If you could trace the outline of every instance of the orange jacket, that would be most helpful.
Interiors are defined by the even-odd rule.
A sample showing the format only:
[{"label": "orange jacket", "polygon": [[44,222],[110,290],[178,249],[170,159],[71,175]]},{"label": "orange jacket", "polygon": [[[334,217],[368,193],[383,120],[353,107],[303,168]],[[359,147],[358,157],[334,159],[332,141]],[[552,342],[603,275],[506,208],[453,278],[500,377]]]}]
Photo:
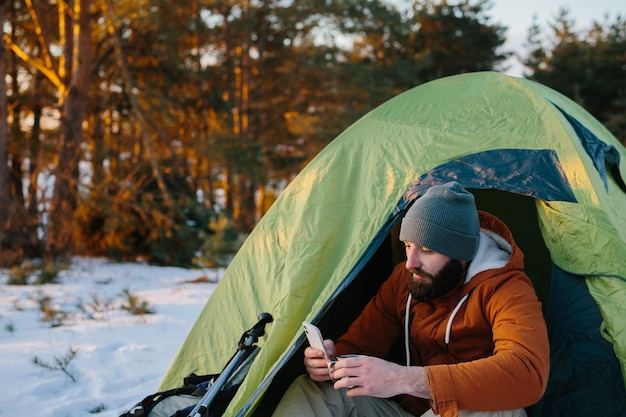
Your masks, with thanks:
[{"label": "orange jacket", "polygon": [[[545,391],[549,372],[549,346],[546,326],[538,299],[531,282],[524,272],[523,255],[515,243],[509,230],[498,218],[479,211],[482,232],[478,255],[470,264],[465,282],[449,293],[431,303],[410,302],[410,350],[411,364],[425,366],[433,399],[430,403],[408,395],[397,399],[404,408],[415,415],[420,415],[430,407],[443,417],[456,417],[459,410],[488,411],[509,410],[529,406],[538,401]],[[357,353],[386,358],[394,346],[403,340],[408,292],[408,273],[403,263],[396,266],[390,278],[382,284],[377,295],[371,300],[358,318],[336,344],[337,354]],[[446,329],[449,319],[452,323],[446,346]],[[451,313],[460,304],[457,315]],[[468,293],[466,300],[459,302]]]}]

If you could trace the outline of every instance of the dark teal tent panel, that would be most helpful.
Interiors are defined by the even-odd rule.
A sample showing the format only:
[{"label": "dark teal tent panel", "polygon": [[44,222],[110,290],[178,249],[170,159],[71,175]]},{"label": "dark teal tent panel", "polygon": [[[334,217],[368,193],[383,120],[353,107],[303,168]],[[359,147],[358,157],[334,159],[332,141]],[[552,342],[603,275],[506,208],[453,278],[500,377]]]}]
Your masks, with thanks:
[{"label": "dark teal tent panel", "polygon": [[498,149],[473,154],[439,165],[419,178],[405,194],[403,198],[394,211],[394,216],[407,209],[408,205],[432,185],[444,183],[453,180],[457,181],[467,188],[480,189],[495,189],[532,197],[547,201],[554,201],[577,202],[554,150]]},{"label": "dark teal tent panel", "polygon": [[[602,179],[606,188],[608,188],[607,179],[606,164],[612,168],[619,165],[620,161],[620,157],[619,153],[615,147],[607,144],[602,141],[577,120],[561,109],[560,110],[572,126],[583,146],[586,152],[592,160],[595,167]],[[619,170],[612,170],[613,173],[619,175]],[[623,180],[620,176],[621,183],[623,184]]]},{"label": "dark teal tent panel", "polygon": [[584,279],[570,274],[557,267],[553,267],[547,322],[551,349],[551,368],[547,390],[542,400],[529,410],[529,417],[609,416],[613,417],[626,416],[626,391],[612,344],[602,337],[602,318],[597,305],[590,294]]}]

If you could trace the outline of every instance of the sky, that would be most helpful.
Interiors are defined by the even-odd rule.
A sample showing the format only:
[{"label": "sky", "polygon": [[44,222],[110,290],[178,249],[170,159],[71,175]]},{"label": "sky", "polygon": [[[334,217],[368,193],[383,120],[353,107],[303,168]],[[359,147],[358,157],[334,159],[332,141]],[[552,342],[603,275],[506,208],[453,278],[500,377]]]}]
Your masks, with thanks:
[{"label": "sky", "polygon": [[[193,282],[202,277],[216,282],[224,271],[151,266],[143,263],[117,263],[101,259],[73,258],[71,268],[60,273],[58,284],[36,285],[6,285],[10,271],[0,269],[0,417],[35,415],[39,417],[117,417],[157,389],[175,355],[217,284],[209,282]],[[141,316],[132,315],[120,307],[129,298],[123,294],[125,289],[155,313]],[[57,326],[42,320],[41,301],[48,297],[61,325]],[[54,369],[48,369],[33,362],[35,358]],[[233,340],[233,355],[237,348],[238,340]],[[67,374],[62,371],[59,363],[64,364]]]},{"label": "sky", "polygon": [[[504,46],[506,50],[512,50],[523,54],[523,46],[526,40],[528,28],[533,24],[533,16],[537,15],[537,22],[544,30],[548,30],[548,24],[554,21],[560,9],[564,7],[568,8],[570,12],[570,17],[574,19],[575,23],[574,29],[583,32],[590,28],[594,20],[603,23],[607,14],[610,22],[615,22],[618,14],[626,19],[626,1],[622,0],[525,0],[521,1],[515,0],[492,0],[493,7],[488,13],[494,22],[508,27],[507,34],[507,41]],[[506,73],[516,76],[522,76],[522,67],[516,59],[512,59],[507,63],[512,66]]]}]

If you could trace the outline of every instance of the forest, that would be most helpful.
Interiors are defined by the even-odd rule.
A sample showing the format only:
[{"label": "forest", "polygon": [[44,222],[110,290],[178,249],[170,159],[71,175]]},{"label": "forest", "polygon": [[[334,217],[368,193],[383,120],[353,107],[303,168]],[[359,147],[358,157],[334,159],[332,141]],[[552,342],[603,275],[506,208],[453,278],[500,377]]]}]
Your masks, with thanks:
[{"label": "forest", "polygon": [[[122,260],[143,259],[154,264],[188,266],[200,263],[224,263],[302,167],[343,130],[373,108],[401,92],[437,78],[475,71],[506,71],[505,62],[514,52],[503,50],[507,28],[493,22],[490,0],[437,1],[335,0],[181,0],[175,3],[159,0],[5,0],[0,2],[3,36],[0,43],[0,127],[0,267],[8,268],[36,258],[52,263],[73,256],[104,256]],[[622,143],[626,143],[626,24],[623,16],[611,16],[580,31],[564,7],[546,28],[535,22],[528,28],[527,55],[519,57],[525,68],[525,77],[553,88],[576,101],[603,123]]]}]

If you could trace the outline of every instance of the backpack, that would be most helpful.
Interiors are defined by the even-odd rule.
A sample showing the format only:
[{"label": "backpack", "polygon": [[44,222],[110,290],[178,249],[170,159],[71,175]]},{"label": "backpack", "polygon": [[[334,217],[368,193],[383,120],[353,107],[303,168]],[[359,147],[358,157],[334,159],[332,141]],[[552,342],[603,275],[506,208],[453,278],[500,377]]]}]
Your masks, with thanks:
[{"label": "backpack", "polygon": [[[118,417],[187,417],[217,379],[220,374],[200,375],[192,374],[183,379],[183,385],[177,388],[155,393],[147,396],[135,405],[128,411]],[[239,388],[260,348],[253,346],[246,351],[244,359],[222,387],[210,405],[207,417],[217,417],[221,416]]]}]

